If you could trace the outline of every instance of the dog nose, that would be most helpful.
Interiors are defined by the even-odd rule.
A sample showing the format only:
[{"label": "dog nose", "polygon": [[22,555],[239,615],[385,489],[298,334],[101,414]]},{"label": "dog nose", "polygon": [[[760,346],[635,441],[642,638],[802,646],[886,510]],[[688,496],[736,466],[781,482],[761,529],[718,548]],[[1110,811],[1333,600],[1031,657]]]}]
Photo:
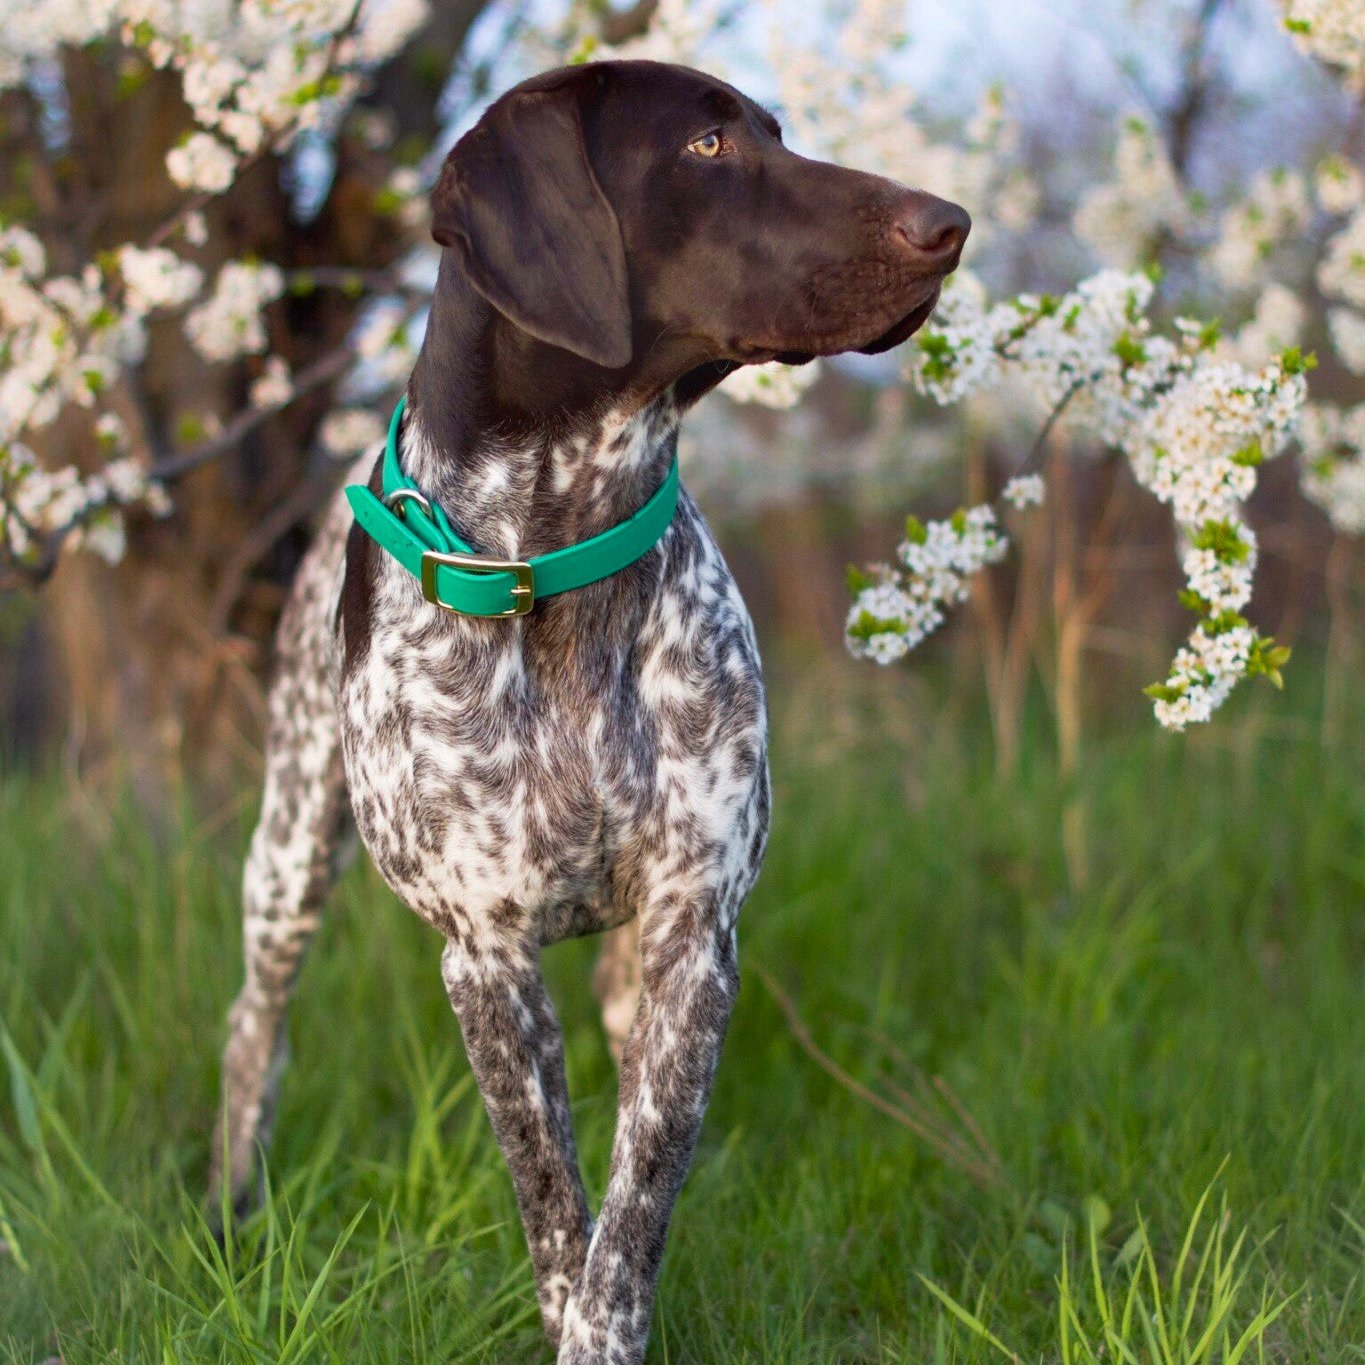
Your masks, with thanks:
[{"label": "dog nose", "polygon": [[934,268],[949,271],[955,267],[971,227],[971,219],[967,212],[957,204],[924,193],[914,192],[896,219],[896,229],[911,248],[928,259]]}]

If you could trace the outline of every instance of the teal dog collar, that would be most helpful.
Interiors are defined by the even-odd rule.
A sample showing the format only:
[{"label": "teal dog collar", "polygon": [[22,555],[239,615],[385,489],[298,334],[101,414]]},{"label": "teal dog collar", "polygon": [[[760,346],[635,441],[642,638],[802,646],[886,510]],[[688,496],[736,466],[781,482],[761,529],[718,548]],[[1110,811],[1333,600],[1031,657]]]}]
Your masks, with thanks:
[{"label": "teal dog collar", "polygon": [[538,600],[604,579],[633,563],[656,545],[672,521],[679,493],[679,472],[676,456],[660,488],[630,518],[585,541],[525,561],[496,559],[479,554],[455,534],[442,508],[426,498],[399,465],[398,436],[406,399],[401,399],[393,412],[384,453],[381,498],[364,485],[348,485],[345,492],[359,526],[420,581],[426,601],[461,615],[488,617],[524,616]]}]

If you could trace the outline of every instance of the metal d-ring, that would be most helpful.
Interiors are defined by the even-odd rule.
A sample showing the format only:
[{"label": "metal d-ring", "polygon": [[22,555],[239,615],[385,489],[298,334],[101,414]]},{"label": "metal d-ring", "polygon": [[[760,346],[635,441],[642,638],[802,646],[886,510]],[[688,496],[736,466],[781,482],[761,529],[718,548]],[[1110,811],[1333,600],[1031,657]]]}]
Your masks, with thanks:
[{"label": "metal d-ring", "polygon": [[384,496],[383,501],[385,507],[404,520],[403,506],[410,501],[416,503],[428,518],[432,520],[432,510],[430,501],[417,489],[399,488]]}]

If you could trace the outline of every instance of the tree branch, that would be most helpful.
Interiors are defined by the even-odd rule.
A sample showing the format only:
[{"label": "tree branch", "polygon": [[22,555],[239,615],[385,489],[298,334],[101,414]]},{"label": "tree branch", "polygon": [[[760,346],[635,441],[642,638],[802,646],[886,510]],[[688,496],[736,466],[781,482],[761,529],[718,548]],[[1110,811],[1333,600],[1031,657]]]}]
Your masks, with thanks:
[{"label": "tree branch", "polygon": [[[299,398],[337,380],[355,360],[354,347],[348,342],[308,366],[296,376],[290,396],[284,403],[270,407],[246,409],[224,427],[220,433],[186,453],[153,461],[146,470],[149,481],[159,483],[182,476],[222,456]],[[71,535],[100,512],[122,505],[113,496],[90,504],[63,526],[46,533],[38,533],[25,523],[21,523],[41,549],[33,562],[19,564],[0,574],[0,592],[9,592],[24,586],[40,587],[54,572],[65,544]],[[2,508],[5,517],[18,517],[12,508]]]}]

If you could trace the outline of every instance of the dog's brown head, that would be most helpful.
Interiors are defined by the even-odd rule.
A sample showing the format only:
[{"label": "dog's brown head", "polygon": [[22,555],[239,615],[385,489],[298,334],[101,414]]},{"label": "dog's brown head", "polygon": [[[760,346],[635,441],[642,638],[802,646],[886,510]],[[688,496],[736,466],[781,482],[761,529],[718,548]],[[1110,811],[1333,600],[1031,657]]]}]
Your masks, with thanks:
[{"label": "dog's brown head", "polygon": [[880,352],[905,340],[929,317],[945,277],[956,267],[971,221],[959,206],[880,177],[800,157],[785,147],[773,116],[729,85],[692,69],[625,60],[570,67],[532,78],[498,100],[450,152],[433,195],[433,236],[454,253],[473,286],[495,309],[528,334],[614,372],[643,367],[677,378],[703,365],[717,379],[737,364],[779,359],[795,363],[843,351]]}]

